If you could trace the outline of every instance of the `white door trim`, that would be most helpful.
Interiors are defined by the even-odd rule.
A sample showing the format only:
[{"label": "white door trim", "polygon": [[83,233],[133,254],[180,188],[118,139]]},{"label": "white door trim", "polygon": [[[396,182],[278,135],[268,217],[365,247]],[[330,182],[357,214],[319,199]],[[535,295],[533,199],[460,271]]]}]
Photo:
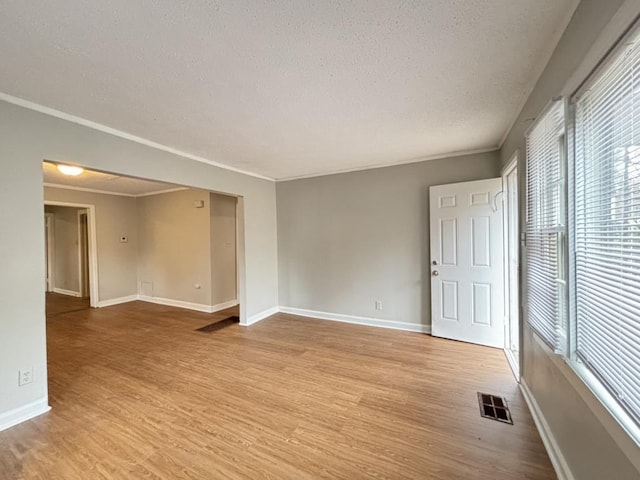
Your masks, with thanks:
[{"label": "white door trim", "polygon": [[99,302],[98,268],[97,249],[97,237],[96,228],[95,205],[44,200],[44,204],[47,205],[69,207],[87,209],[87,215],[88,225],[89,275],[90,307],[97,307]]},{"label": "white door trim", "polygon": [[245,200],[243,196],[237,196],[236,213],[236,223],[237,235],[236,242],[237,246],[236,251],[236,266],[238,286],[237,295],[239,302],[239,323],[243,326],[247,326],[251,324],[251,318],[248,318],[246,304],[246,262],[245,243],[246,239],[245,226]]},{"label": "white door trim", "polygon": [[[81,219],[82,215],[87,215],[87,227],[88,225],[88,214],[87,210],[77,210],[77,221],[78,255],[78,290],[80,294],[80,297],[83,297],[84,291],[83,284],[84,286],[84,276],[83,265],[84,261],[83,256],[83,249],[82,240],[83,236]],[[88,244],[88,237],[87,242]]]},{"label": "white door trim", "polygon": [[[504,293],[505,303],[504,307],[505,317],[505,354],[516,380],[520,382],[520,367],[522,360],[522,328],[520,315],[518,315],[518,358],[514,355],[513,351],[508,347],[511,342],[511,326],[510,309],[511,291],[509,255],[509,209],[508,186],[507,179],[518,166],[519,150],[515,150],[509,161],[501,171],[503,186],[503,245],[504,258],[503,262],[504,276]],[[519,239],[519,217],[520,213],[518,208],[517,215],[518,241]],[[519,278],[514,288],[519,291]],[[517,177],[516,182],[519,192],[519,180]],[[518,251],[518,265],[519,263],[519,253]]]},{"label": "white door trim", "polygon": [[55,239],[54,230],[55,226],[54,217],[54,213],[45,213],[45,225],[47,236],[47,273],[46,284],[47,292],[53,292],[55,285],[54,266],[55,244]]}]

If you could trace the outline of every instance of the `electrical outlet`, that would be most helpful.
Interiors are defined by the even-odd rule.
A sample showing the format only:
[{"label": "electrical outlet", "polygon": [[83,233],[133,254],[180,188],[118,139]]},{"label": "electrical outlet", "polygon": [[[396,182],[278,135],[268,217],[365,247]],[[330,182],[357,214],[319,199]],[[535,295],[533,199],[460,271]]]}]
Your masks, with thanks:
[{"label": "electrical outlet", "polygon": [[31,366],[31,368],[19,370],[19,386],[23,386],[29,384],[33,382],[33,369]]},{"label": "electrical outlet", "polygon": [[382,306],[382,302],[380,300],[376,300],[375,303],[375,309],[381,311],[383,309]]}]

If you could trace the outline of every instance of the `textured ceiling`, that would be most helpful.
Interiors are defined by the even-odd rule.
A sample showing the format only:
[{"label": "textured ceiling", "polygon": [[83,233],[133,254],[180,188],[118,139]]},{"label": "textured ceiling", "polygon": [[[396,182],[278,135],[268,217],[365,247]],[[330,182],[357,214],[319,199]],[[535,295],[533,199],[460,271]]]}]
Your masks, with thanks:
[{"label": "textured ceiling", "polygon": [[497,147],[531,90],[576,5],[578,0],[346,0],[338,2],[290,0],[212,1],[138,0],[85,1],[3,0],[0,4],[0,91],[233,167],[279,179],[406,162],[432,156]]},{"label": "textured ceiling", "polygon": [[43,180],[46,185],[69,187],[80,189],[131,196],[138,196],[170,190],[181,188],[176,185],[122,176],[119,175],[88,170],[77,176],[70,176],[60,173],[54,164],[47,162],[43,162]]}]

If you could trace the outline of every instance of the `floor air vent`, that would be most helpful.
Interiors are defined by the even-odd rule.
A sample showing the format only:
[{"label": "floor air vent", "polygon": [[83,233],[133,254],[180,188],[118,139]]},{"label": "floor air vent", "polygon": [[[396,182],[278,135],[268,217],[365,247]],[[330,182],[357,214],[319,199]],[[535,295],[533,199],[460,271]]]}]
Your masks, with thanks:
[{"label": "floor air vent", "polygon": [[504,423],[513,424],[510,412],[505,398],[489,394],[478,392],[478,398],[481,416],[485,418],[489,418]]},{"label": "floor air vent", "polygon": [[239,322],[239,316],[232,316],[227,318],[200,328],[196,329],[196,331],[207,333],[211,333]]}]

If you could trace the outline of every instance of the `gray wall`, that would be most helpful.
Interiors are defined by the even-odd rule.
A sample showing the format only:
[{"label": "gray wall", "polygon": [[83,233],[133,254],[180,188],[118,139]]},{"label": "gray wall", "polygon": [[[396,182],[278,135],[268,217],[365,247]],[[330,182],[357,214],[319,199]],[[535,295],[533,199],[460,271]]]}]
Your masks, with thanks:
[{"label": "gray wall", "polygon": [[210,197],[211,227],[211,305],[216,305],[237,300],[236,241],[236,205],[237,201],[235,197],[211,193]]},{"label": "gray wall", "polygon": [[[204,305],[211,305],[211,283],[210,192],[196,189],[187,190],[137,198],[138,228],[138,277],[140,284],[139,292],[146,295]],[[194,208],[194,202],[202,200],[205,205],[201,208]],[[152,285],[152,290],[147,292],[148,283]]]},{"label": "gray wall", "polygon": [[[576,480],[592,480],[610,479],[623,480],[640,478],[640,450],[570,368],[547,348],[539,343],[528,326],[523,324],[523,355],[522,374],[524,380],[531,390],[551,430],[566,461]],[[566,85],[578,71],[589,72],[581,64],[594,44],[623,2],[619,0],[584,0],[580,4],[547,66],[511,130],[501,151],[501,160],[504,165],[519,148],[519,172],[524,173],[524,133],[531,123],[553,96],[568,93]],[[613,21],[620,26],[618,34],[633,19],[635,15],[619,14]],[[525,207],[523,175],[520,182],[521,206]],[[524,217],[521,210],[521,224]],[[607,48],[599,48],[603,53]]]},{"label": "gray wall", "polygon": [[[492,152],[377,169],[282,182],[277,183],[279,273],[279,305],[316,311],[425,325],[430,325],[429,228],[428,186],[496,177],[499,173],[498,152]],[[375,300],[382,300],[383,311],[375,311]]]},{"label": "gray wall", "polygon": [[[95,206],[99,296],[98,301],[104,301],[137,294],[137,248],[138,240],[136,206],[136,199],[132,197],[110,195],[49,187],[44,187],[44,201],[54,201]],[[121,243],[119,238],[123,235],[128,236],[128,243]]]},{"label": "gray wall", "polygon": [[[241,263],[246,265],[246,289],[241,292],[242,315],[250,317],[277,306],[277,247],[275,186],[272,182],[226,170],[155,149],[63,120],[0,101],[0,162],[2,169],[0,180],[0,204],[15,205],[19,200],[20,208],[0,208],[0,323],[0,422],[37,408],[47,403],[44,280],[44,229],[42,171],[42,159],[81,163],[90,168],[243,196],[245,237],[245,250]],[[34,382],[18,388],[18,369],[34,367]]]}]

